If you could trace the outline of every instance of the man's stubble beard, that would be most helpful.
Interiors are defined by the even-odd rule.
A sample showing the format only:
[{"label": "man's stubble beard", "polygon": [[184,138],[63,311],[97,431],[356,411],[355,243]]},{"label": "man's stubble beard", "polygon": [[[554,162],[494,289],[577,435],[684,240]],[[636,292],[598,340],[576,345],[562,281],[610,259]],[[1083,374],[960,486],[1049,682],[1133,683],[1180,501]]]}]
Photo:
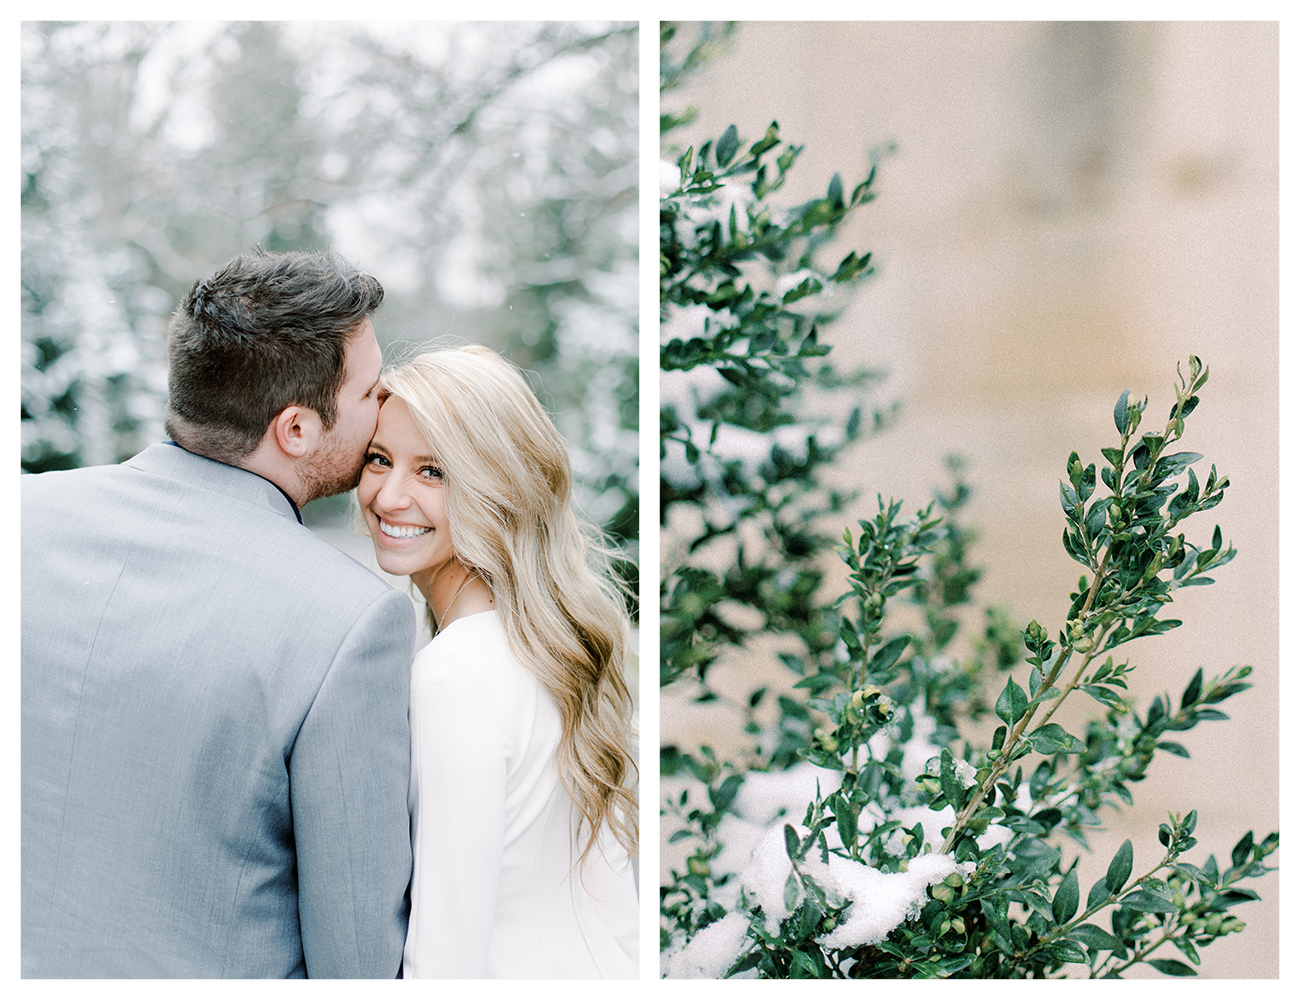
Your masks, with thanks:
[{"label": "man's stubble beard", "polygon": [[304,505],[310,501],[347,492],[357,486],[365,459],[365,448],[357,450],[348,446],[347,442],[327,433],[322,447],[312,458],[300,474],[305,496]]}]

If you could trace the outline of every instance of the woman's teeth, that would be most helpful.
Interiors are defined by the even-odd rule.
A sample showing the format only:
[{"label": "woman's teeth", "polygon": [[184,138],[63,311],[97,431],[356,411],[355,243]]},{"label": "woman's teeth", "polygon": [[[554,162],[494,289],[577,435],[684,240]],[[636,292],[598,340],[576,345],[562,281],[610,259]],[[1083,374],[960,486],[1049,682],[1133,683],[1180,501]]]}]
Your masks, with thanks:
[{"label": "woman's teeth", "polygon": [[424,534],[432,529],[428,527],[408,526],[401,526],[391,525],[381,519],[379,522],[380,529],[385,535],[395,538],[409,538]]}]

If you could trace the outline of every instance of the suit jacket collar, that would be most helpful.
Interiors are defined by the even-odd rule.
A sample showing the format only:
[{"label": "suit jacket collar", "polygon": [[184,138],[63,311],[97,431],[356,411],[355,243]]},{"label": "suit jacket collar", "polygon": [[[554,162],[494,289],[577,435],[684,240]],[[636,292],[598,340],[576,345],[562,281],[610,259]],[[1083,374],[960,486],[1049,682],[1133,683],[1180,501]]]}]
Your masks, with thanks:
[{"label": "suit jacket collar", "polygon": [[256,503],[287,518],[292,518],[302,525],[301,515],[296,505],[278,485],[253,472],[206,458],[188,451],[173,442],[153,444],[123,464],[150,473],[181,481]]}]

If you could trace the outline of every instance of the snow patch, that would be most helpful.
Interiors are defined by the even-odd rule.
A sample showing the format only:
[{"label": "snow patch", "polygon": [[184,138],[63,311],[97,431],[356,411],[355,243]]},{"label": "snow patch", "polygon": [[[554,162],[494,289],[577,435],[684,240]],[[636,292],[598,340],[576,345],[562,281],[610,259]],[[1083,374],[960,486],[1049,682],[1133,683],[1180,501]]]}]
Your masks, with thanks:
[{"label": "snow patch", "polygon": [[749,921],[743,913],[729,913],[702,930],[680,951],[669,958],[666,972],[667,978],[694,979],[721,979],[739,957],[747,940]]},{"label": "snow patch", "polygon": [[900,924],[919,915],[927,900],[927,888],[951,874],[963,871],[949,854],[926,854],[913,859],[906,872],[884,873],[867,865],[834,855],[830,856],[825,867],[818,861],[809,864],[810,874],[823,888],[851,901],[843,924],[817,940],[823,947],[831,949],[880,944]]}]

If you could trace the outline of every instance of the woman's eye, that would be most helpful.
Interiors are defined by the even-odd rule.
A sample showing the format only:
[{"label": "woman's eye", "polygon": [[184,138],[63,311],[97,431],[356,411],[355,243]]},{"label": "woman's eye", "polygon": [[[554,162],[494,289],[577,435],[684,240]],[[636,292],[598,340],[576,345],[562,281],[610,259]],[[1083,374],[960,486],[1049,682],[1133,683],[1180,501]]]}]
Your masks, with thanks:
[{"label": "woman's eye", "polygon": [[433,466],[423,466],[421,472],[426,478],[440,480],[443,478],[443,474],[440,468]]},{"label": "woman's eye", "polygon": [[367,465],[372,465],[380,467],[388,467],[389,463],[386,457],[378,453],[372,452],[366,455],[365,461]]}]

